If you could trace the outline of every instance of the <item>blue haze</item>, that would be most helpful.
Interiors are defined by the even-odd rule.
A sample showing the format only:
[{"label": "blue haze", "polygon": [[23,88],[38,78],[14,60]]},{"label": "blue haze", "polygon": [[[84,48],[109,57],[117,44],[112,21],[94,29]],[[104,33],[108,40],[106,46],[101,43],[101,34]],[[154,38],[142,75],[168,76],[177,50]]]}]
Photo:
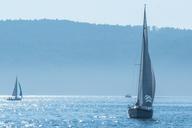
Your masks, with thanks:
[{"label": "blue haze", "polygon": [[[142,26],[136,26],[102,25],[75,22],[63,20],[36,20],[32,21],[28,20],[20,20],[14,21],[9,20],[5,21],[0,21],[0,83],[0,94],[11,94],[16,75],[17,75],[23,86],[24,94],[44,94],[77,95],[123,95],[128,93],[135,96],[137,92],[138,72],[139,68],[138,64],[140,59],[140,55],[142,36]],[[151,31],[149,33],[149,46],[152,59],[152,63],[155,71],[157,82],[157,95],[177,95],[175,96],[191,95],[192,83],[191,75],[192,71],[191,67],[192,63],[191,57],[192,53],[192,30],[185,30],[170,28],[161,28],[151,27]]]}]

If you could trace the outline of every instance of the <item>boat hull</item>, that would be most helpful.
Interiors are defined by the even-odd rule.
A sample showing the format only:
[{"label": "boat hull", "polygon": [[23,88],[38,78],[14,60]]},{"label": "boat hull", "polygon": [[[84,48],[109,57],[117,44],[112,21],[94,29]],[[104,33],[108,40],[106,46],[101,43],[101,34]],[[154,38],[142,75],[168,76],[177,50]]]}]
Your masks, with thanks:
[{"label": "boat hull", "polygon": [[140,108],[136,108],[132,107],[134,108],[129,108],[128,113],[130,118],[137,118],[144,119],[148,119],[152,118],[153,114],[153,110],[152,109],[148,110]]},{"label": "boat hull", "polygon": [[12,101],[21,101],[23,99],[21,98],[10,98],[12,97],[8,98],[7,100]]}]

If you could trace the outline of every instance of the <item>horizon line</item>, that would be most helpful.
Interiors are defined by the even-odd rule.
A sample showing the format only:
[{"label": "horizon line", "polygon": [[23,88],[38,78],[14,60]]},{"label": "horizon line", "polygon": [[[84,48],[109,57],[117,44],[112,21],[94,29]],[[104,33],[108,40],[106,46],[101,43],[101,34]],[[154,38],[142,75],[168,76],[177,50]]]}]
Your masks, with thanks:
[{"label": "horizon line", "polygon": [[[36,94],[32,95],[34,94],[30,95],[24,95],[24,97],[125,97],[125,95],[63,95],[57,94],[59,95],[55,94],[54,95],[52,94],[48,94],[42,95],[44,94],[40,94],[34,95]],[[172,95],[168,96],[164,96],[160,95],[159,96],[155,96],[156,98],[160,98],[173,97],[192,97],[192,96],[185,96],[187,95],[179,96]],[[9,95],[0,95],[0,98],[5,97],[11,96]],[[130,97],[132,98],[137,98],[137,95],[133,95],[133,96]]]}]

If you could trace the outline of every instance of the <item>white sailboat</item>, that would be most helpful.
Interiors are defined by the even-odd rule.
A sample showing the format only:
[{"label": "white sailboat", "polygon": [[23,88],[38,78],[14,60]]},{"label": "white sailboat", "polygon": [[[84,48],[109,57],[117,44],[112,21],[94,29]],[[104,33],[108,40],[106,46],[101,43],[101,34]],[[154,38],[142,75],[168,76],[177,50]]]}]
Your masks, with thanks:
[{"label": "white sailboat", "polygon": [[16,80],[14,88],[12,94],[13,95],[6,100],[22,100],[23,96],[21,85],[18,81],[18,79],[16,76]]},{"label": "white sailboat", "polygon": [[145,5],[144,14],[143,33],[142,51],[141,54],[140,73],[139,78],[138,93],[137,100],[136,104],[132,107],[129,108],[128,113],[131,119],[132,118],[152,118],[153,114],[153,106],[152,108],[155,92],[155,78],[153,70],[151,65],[151,61],[148,50],[148,35],[147,26],[146,11],[146,7]]}]

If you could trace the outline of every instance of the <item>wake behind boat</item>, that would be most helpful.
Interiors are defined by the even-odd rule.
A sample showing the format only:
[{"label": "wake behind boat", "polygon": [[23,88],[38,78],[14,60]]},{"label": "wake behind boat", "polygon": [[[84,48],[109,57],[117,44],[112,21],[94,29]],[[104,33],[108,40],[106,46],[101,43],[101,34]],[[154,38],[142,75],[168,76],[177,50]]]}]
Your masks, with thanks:
[{"label": "wake behind boat", "polygon": [[151,62],[148,50],[148,36],[147,27],[146,12],[146,8],[145,6],[144,13],[144,18],[143,29],[143,33],[142,52],[141,56],[140,73],[139,80],[138,93],[137,100],[136,104],[132,107],[129,108],[128,113],[131,119],[132,118],[152,118],[153,114],[153,108],[152,106],[154,98],[155,92],[155,77],[152,69]]},{"label": "wake behind boat", "polygon": [[16,80],[14,88],[12,95],[12,97],[9,97],[7,100],[15,101],[22,100],[23,97],[22,90],[20,83],[19,84],[18,80],[16,76]]}]

